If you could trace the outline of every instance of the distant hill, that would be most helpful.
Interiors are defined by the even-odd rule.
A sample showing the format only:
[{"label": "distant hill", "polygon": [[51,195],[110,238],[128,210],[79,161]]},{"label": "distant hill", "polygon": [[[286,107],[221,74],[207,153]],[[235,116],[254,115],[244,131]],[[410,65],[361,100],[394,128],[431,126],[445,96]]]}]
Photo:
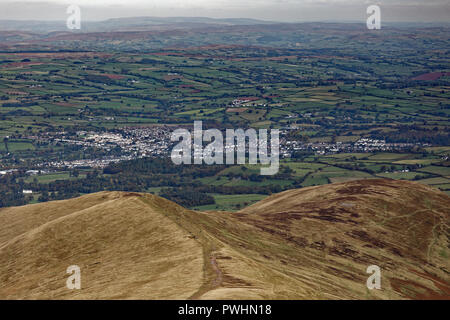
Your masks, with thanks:
[{"label": "distant hill", "polygon": [[[82,21],[82,32],[106,32],[129,31],[142,31],[160,29],[162,25],[171,28],[177,27],[180,28],[211,25],[223,25],[232,26],[249,25],[270,24],[274,22],[260,20],[243,18],[218,19],[203,17],[134,17],[130,18],[117,18],[100,21]],[[0,31],[23,31],[39,33],[46,33],[58,31],[67,31],[66,20],[56,21],[34,21],[12,20],[0,20]]]},{"label": "distant hill", "polygon": [[[237,213],[190,211],[162,198],[151,195],[125,192],[103,192],[74,199],[4,209],[0,210],[0,299],[261,299],[450,299],[449,266],[449,238],[450,198],[442,192],[416,183],[390,180],[364,180],[288,191],[274,195]],[[81,267],[82,289],[71,291],[65,287],[67,277],[66,270],[71,264]],[[379,265],[382,273],[382,290],[368,290],[366,268],[370,265]]]},{"label": "distant hill", "polygon": [[[187,48],[215,45],[234,45],[293,50],[297,53],[305,53],[304,49],[318,51],[329,51],[347,42],[365,46],[382,45],[388,52],[391,45],[400,45],[404,48],[418,47],[422,44],[411,38],[411,28],[400,24],[393,24],[385,27],[382,37],[379,33],[368,33],[365,23],[280,23],[248,19],[178,18],[137,17],[114,19],[97,22],[82,22],[81,30],[68,30],[65,21],[12,21],[0,20],[0,52],[18,52],[87,51],[110,52],[145,52],[164,49]],[[414,30],[420,40],[432,35],[438,38],[433,44],[438,47],[444,47],[449,28],[444,25],[434,26],[427,24],[417,24]]]}]

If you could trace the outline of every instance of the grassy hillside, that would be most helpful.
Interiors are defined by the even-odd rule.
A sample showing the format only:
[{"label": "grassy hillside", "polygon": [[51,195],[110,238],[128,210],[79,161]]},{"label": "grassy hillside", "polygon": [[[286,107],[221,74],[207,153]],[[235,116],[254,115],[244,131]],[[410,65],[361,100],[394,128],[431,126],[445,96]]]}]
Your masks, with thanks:
[{"label": "grassy hillside", "polygon": [[[270,197],[238,212],[204,212],[187,210],[167,200],[149,194],[106,192],[88,195],[75,199],[10,208],[0,210],[0,299],[257,299],[405,299],[450,298],[448,232],[450,198],[440,191],[416,183],[388,180],[363,180],[287,191]],[[382,289],[369,291],[366,287],[366,267],[376,264],[382,269]],[[67,267],[74,264],[81,267],[82,289],[73,291],[66,289]]]},{"label": "grassy hillside", "polygon": [[[1,228],[2,239],[0,253],[0,294],[1,298],[50,299],[112,299],[135,298],[162,299],[188,298],[197,291],[202,281],[202,248],[199,243],[190,238],[188,233],[149,205],[140,200],[141,196],[137,194],[115,193],[99,193],[77,199],[3,210]],[[70,265],[80,265],[82,272],[82,291],[70,291],[65,287],[66,269]]]}]

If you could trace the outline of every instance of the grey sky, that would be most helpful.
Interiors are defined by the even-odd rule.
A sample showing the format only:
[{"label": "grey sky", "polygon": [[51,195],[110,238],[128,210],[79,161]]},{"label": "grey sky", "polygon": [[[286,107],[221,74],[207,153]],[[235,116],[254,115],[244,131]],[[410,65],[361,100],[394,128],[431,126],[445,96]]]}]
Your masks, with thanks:
[{"label": "grey sky", "polygon": [[140,16],[203,16],[219,18],[252,18],[279,21],[362,21],[366,19],[365,9],[372,4],[379,4],[382,10],[382,17],[384,21],[436,22],[450,22],[450,0],[332,0],[0,0],[0,19],[41,20],[65,20],[67,16],[65,10],[69,4],[76,4],[81,7],[83,20],[102,20],[110,18]]}]

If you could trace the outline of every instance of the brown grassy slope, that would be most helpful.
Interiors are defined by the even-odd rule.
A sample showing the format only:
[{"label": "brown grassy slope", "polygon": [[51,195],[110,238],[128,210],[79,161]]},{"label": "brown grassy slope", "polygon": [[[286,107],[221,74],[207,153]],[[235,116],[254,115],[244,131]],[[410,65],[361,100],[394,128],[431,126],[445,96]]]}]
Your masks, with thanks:
[{"label": "brown grassy slope", "polygon": [[[449,244],[448,233],[450,198],[437,190],[410,182],[386,180],[364,180],[332,185],[293,190],[272,196],[237,213],[189,211],[171,202],[155,196],[131,193],[101,193],[70,200],[0,210],[0,298],[78,298],[215,299],[302,299],[449,298]],[[71,291],[65,288],[66,268],[73,263],[82,268],[82,291]],[[366,287],[366,268],[374,263],[382,269],[382,290],[369,291]]]},{"label": "brown grassy slope", "polygon": [[[140,200],[140,194],[114,193],[94,194],[75,199],[53,203],[33,205],[0,211],[0,224],[4,230],[8,229],[12,240],[0,242],[0,298],[7,299],[85,299],[138,298],[161,299],[187,298],[197,291],[203,279],[202,269],[203,263],[201,246],[191,238],[187,232]],[[65,282],[67,278],[66,270],[69,265],[77,265],[81,268],[82,276],[81,280],[82,290],[78,291],[67,290]],[[15,216],[22,221],[33,220],[28,225],[30,229],[23,233],[23,227],[18,225],[13,221]],[[72,210],[79,205],[80,211]],[[56,218],[48,221],[49,216]]]},{"label": "brown grassy slope", "polygon": [[[241,211],[238,219],[278,238],[284,239],[286,244],[295,248],[292,253],[270,255],[269,261],[275,265],[280,261],[287,274],[297,274],[295,277],[311,283],[311,287],[323,298],[450,298],[449,236],[450,198],[443,193],[430,187],[411,182],[388,180],[363,180],[338,184],[288,191],[268,198]],[[382,291],[369,291],[365,287],[366,267],[373,264],[382,268]]]}]

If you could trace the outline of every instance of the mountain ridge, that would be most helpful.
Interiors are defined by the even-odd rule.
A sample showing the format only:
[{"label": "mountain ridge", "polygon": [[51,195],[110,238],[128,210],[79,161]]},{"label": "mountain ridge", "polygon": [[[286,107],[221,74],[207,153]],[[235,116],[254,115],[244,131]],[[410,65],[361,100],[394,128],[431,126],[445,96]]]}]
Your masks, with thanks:
[{"label": "mountain ridge", "polygon": [[[271,196],[238,212],[201,212],[186,209],[170,201],[153,195],[129,192],[101,192],[72,199],[0,210],[0,299],[391,299],[450,299],[448,252],[449,197],[440,191],[416,183],[376,179],[291,190]],[[73,264],[81,266],[82,289],[72,291],[65,288],[66,268]],[[366,267],[378,264],[382,271],[382,290],[368,290]]]},{"label": "mountain ridge", "polygon": [[[140,17],[132,17],[114,18],[98,21],[85,21],[82,25],[82,30],[88,32],[125,31],[151,30],[154,28],[160,26],[185,27],[215,25],[231,26],[269,24],[274,24],[280,22],[274,22],[248,18],[223,18],[195,17],[160,17],[142,16]],[[43,33],[63,31],[68,31],[65,20],[58,21],[56,20],[8,20],[2,19],[0,22],[0,30],[5,31],[33,31],[39,33]]]}]

